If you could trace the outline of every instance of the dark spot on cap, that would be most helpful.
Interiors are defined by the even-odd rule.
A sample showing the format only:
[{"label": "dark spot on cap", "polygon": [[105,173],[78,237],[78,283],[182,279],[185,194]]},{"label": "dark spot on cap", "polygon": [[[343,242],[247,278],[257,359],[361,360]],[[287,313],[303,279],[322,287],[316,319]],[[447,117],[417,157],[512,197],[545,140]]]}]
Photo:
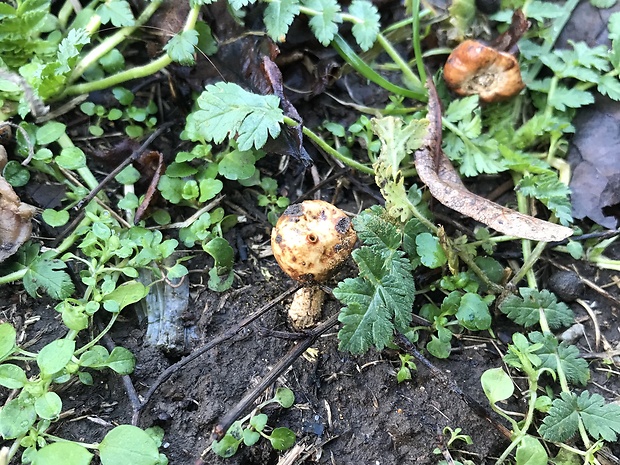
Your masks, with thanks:
[{"label": "dark spot on cap", "polygon": [[303,206],[300,204],[293,204],[286,208],[286,209],[283,214],[284,215],[296,217],[301,216],[303,213]]},{"label": "dark spot on cap", "polygon": [[336,231],[340,234],[346,234],[349,229],[351,225],[351,220],[347,217],[342,217],[337,223],[335,227]]},{"label": "dark spot on cap", "polygon": [[321,220],[325,220],[327,219],[327,215],[325,210],[321,210],[320,214],[319,215],[319,219]]},{"label": "dark spot on cap", "polygon": [[282,242],[282,236],[279,234],[277,234],[275,240],[276,243],[279,244]]}]

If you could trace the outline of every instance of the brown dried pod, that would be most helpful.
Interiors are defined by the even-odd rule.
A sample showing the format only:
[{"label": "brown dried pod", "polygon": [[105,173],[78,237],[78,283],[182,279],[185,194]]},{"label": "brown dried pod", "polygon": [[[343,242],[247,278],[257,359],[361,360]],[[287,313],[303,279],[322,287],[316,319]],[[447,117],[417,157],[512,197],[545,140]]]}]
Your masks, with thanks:
[{"label": "brown dried pod", "polygon": [[271,234],[271,244],[274,255],[282,270],[295,280],[308,284],[324,281],[331,276],[338,266],[344,262],[350,254],[357,238],[349,217],[341,210],[327,202],[319,200],[311,200],[289,206],[279,219]]},{"label": "brown dried pod", "polygon": [[495,102],[507,99],[519,93],[525,86],[522,80],[520,69],[517,59],[512,54],[497,50],[478,41],[467,40],[455,48],[448,58],[444,67],[444,79],[448,86],[456,93],[461,96],[478,94],[482,102]]}]

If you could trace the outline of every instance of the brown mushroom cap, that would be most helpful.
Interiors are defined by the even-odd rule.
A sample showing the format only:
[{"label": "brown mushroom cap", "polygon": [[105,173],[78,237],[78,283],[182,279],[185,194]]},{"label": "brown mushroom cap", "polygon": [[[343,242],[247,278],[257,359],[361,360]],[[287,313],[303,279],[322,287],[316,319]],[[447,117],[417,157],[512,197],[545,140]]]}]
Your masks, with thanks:
[{"label": "brown mushroom cap", "polygon": [[444,68],[444,79],[449,87],[459,95],[469,95],[478,94],[482,102],[494,102],[507,99],[519,93],[525,86],[522,80],[519,65],[515,57],[509,53],[499,51],[474,40],[467,40],[454,49],[448,58]]},{"label": "brown mushroom cap", "polygon": [[324,281],[349,257],[357,238],[349,217],[341,210],[327,202],[319,200],[311,200],[289,206],[279,219],[271,234],[271,244],[274,255],[282,270],[295,280],[305,283],[312,283]]}]

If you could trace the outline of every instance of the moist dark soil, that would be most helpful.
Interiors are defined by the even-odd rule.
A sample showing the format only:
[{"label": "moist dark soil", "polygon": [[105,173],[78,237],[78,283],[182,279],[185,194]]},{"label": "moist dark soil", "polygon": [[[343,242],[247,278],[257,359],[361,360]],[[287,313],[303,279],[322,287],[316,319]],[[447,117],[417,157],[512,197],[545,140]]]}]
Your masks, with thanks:
[{"label": "moist dark soil", "polygon": [[[474,439],[472,446],[462,444],[450,453],[456,459],[469,459],[477,463],[492,463],[509,441],[461,395],[419,362],[412,380],[398,383],[395,374],[400,365],[395,350],[371,351],[361,357],[338,351],[337,332],[325,334],[276,381],[259,400],[271,397],[275,386],[286,386],[295,393],[295,405],[289,409],[266,408],[270,426],[286,426],[295,432],[297,440],[290,463],[433,464],[444,458],[433,451],[437,448],[445,449],[445,438],[441,434],[444,427],[459,428]],[[286,314],[287,299],[250,326],[178,370],[160,386],[142,411],[138,423],[140,427],[161,426],[165,432],[163,451],[173,465],[198,464],[215,425],[296,343],[284,337],[294,334],[288,325]],[[202,276],[193,275],[190,312],[201,339],[186,350],[189,354],[227,330],[290,287],[292,283],[274,264],[273,258],[265,258],[255,263],[258,271],[253,273],[247,263],[240,263],[235,289],[220,294],[209,291],[201,281]],[[64,401],[65,412],[52,433],[63,438],[89,442],[99,441],[112,426],[132,422],[132,406],[121,377],[107,372],[94,372],[94,387],[73,383],[56,387]],[[509,334],[516,329],[498,315],[494,338],[487,334],[461,335],[448,360],[430,359],[467,397],[483,405],[488,405],[479,381],[484,370],[501,366]],[[36,350],[53,338],[61,337],[65,330],[51,302],[28,299],[18,286],[6,286],[1,289],[0,316],[17,326],[25,341],[35,341],[29,350]],[[143,344],[144,329],[130,310],[110,334],[113,343],[130,349],[137,358],[136,370],[129,378],[137,393],[143,395],[165,369],[182,358]],[[586,286],[579,296],[594,309],[603,340],[612,347],[618,347],[618,307]],[[207,464],[277,464],[285,453],[276,453],[265,439],[251,448],[242,447],[233,458],[221,459],[208,450],[201,459]],[[589,388],[613,402],[620,390],[618,376],[608,376],[608,364],[594,355],[590,365],[594,383]],[[594,322],[581,305],[574,302],[571,306],[586,328],[577,345],[585,355],[596,352]],[[614,283],[615,276],[589,268],[580,269],[580,276],[600,285]],[[324,319],[338,311],[339,304],[332,299],[324,305]],[[511,409],[524,411],[524,404],[516,403]],[[615,296],[619,294],[615,285],[606,288]],[[616,444],[613,454],[620,455],[620,449]],[[572,286],[579,288],[577,277]],[[490,417],[502,423],[491,412]]]}]

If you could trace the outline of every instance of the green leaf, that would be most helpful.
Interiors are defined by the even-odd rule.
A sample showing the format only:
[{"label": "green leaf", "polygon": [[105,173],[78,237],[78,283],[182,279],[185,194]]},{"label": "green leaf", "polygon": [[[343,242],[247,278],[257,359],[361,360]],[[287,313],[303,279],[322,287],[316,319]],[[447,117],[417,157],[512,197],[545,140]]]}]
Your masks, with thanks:
[{"label": "green leaf", "polygon": [[451,349],[451,345],[449,340],[445,341],[441,339],[434,335],[431,335],[431,340],[427,343],[426,348],[430,354],[437,358],[444,359],[449,357]]},{"label": "green leaf", "polygon": [[64,369],[67,364],[71,361],[75,348],[75,341],[66,339],[57,339],[44,346],[37,355],[37,364],[43,376],[52,376]]},{"label": "green leaf", "polygon": [[14,351],[16,347],[16,332],[13,326],[9,323],[2,323],[0,326],[0,361],[4,360],[11,355]]},{"label": "green leaf", "polygon": [[0,385],[1,385],[9,389],[19,389],[23,387],[27,382],[27,376],[22,368],[12,364],[6,363],[0,365]]},{"label": "green leaf", "polygon": [[39,145],[47,145],[58,140],[61,136],[65,134],[66,125],[62,123],[54,121],[50,121],[43,126],[37,129],[36,134],[36,140]]},{"label": "green leaf", "polygon": [[266,425],[268,420],[268,416],[266,414],[260,413],[250,418],[250,425],[257,431],[263,431]]},{"label": "green leaf", "polygon": [[143,299],[149,293],[149,288],[137,281],[134,280],[123,283],[111,292],[103,297],[103,302],[110,301],[115,301],[118,305],[118,312],[127,306]]},{"label": "green leaf", "polygon": [[414,299],[415,286],[411,276],[412,266],[401,250],[386,250],[364,246],[353,252],[352,256],[359,268],[359,277],[346,279],[334,289],[334,295],[347,306],[340,311],[339,320],[344,324],[339,332],[340,348],[355,353],[364,353],[372,344],[381,351],[391,340],[394,329],[405,331],[411,320],[411,309]]},{"label": "green leaf", "polygon": [[551,329],[555,329],[565,326],[570,326],[574,320],[574,316],[572,311],[566,304],[557,302],[556,296],[552,293],[546,290],[539,291],[531,288],[520,288],[519,291],[522,297],[511,295],[502,302],[499,307],[501,311],[518,324],[528,327],[537,324],[540,320],[540,312],[543,311],[546,318]]},{"label": "green leaf", "polygon": [[220,457],[227,458],[234,456],[237,451],[240,444],[241,444],[241,440],[236,438],[229,434],[226,434],[222,439],[218,441],[214,441],[211,446],[213,452]]},{"label": "green leaf", "polygon": [[470,330],[485,330],[490,328],[492,319],[489,311],[487,302],[479,295],[474,293],[468,292],[462,296],[456,316],[460,324],[464,327]]},{"label": "green leaf", "polygon": [[2,174],[6,181],[14,187],[21,187],[26,185],[30,179],[30,172],[16,160],[9,160],[6,164],[3,170],[2,169]]},{"label": "green leaf", "polygon": [[65,225],[69,219],[69,214],[66,210],[62,210],[58,211],[51,209],[44,209],[42,216],[43,220],[51,227],[57,227]]},{"label": "green leaf", "polygon": [[542,437],[548,440],[558,442],[565,442],[577,433],[578,427],[578,420],[581,419],[589,435],[596,440],[602,439],[609,442],[615,442],[620,431],[620,406],[613,404],[606,404],[604,398],[597,394],[591,394],[587,391],[583,391],[578,398],[574,393],[561,392],[559,399],[554,399],[552,406],[539,429]]},{"label": "green leaf", "polygon": [[126,0],[108,0],[97,8],[96,12],[101,18],[102,24],[112,23],[114,26],[119,27],[132,26],[135,24],[135,20],[129,4]]},{"label": "green leaf", "polygon": [[529,338],[533,343],[543,345],[540,349],[534,352],[541,360],[541,367],[548,368],[557,373],[559,363],[568,381],[574,384],[578,384],[585,386],[590,378],[590,373],[587,361],[579,356],[579,351],[577,347],[563,342],[558,344],[558,340],[551,334],[544,335],[539,332],[534,332],[529,334]]},{"label": "green leaf", "polygon": [[539,440],[529,435],[525,435],[520,441],[515,454],[516,465],[547,465],[549,458],[545,449]]},{"label": "green leaf", "polygon": [[250,151],[233,150],[225,155],[219,163],[218,168],[219,173],[226,178],[232,180],[237,180],[250,178],[255,172],[255,155]]},{"label": "green leaf", "polygon": [[35,404],[35,410],[37,414],[40,418],[49,420],[53,420],[57,419],[60,414],[62,410],[62,402],[60,397],[54,392],[46,392],[44,395],[36,399]]},{"label": "green leaf", "polygon": [[199,39],[198,31],[191,29],[177,33],[169,40],[164,47],[164,49],[173,61],[185,66],[189,66],[193,65],[195,61],[194,56]]},{"label": "green leaf", "polygon": [[124,465],[128,464],[137,465],[155,465],[159,463],[159,454],[157,445],[151,436],[141,429],[135,426],[129,425],[120,425],[108,432],[100,444],[99,448],[102,465]]},{"label": "green leaf", "polygon": [[287,428],[279,427],[274,429],[268,439],[271,443],[272,447],[276,450],[285,450],[293,446],[295,442],[296,437],[294,432]]},{"label": "green leaf", "polygon": [[264,22],[269,36],[275,41],[283,42],[293,20],[299,13],[299,4],[298,0],[275,0],[269,2],[264,13]]},{"label": "green leaf", "polygon": [[74,442],[69,442],[61,441],[46,445],[37,451],[32,465],[56,465],[61,463],[64,465],[89,465],[94,455],[84,447]]},{"label": "green leaf", "polygon": [[401,236],[393,220],[381,206],[375,205],[363,211],[352,220],[354,228],[359,238],[365,245],[388,249],[397,249],[401,241]]},{"label": "green leaf", "polygon": [[375,6],[369,0],[354,0],[349,7],[349,14],[355,16],[357,20],[353,23],[352,32],[358,44],[363,51],[369,50],[375,43],[380,27],[380,16]]},{"label": "green leaf", "polygon": [[244,430],[243,431],[243,442],[247,447],[251,446],[255,444],[259,441],[261,436],[258,432],[252,430],[246,429]]},{"label": "green leaf", "polygon": [[117,346],[113,350],[105,362],[105,365],[120,375],[126,375],[131,374],[134,370],[136,361],[134,355],[128,350],[122,347]]},{"label": "green leaf", "polygon": [[228,137],[237,137],[238,149],[244,151],[253,148],[259,149],[264,146],[269,136],[273,138],[277,137],[281,130],[280,125],[283,121],[283,111],[279,108],[280,100],[276,95],[259,95],[248,92],[236,84],[220,82],[214,85],[209,85],[197,100],[199,109],[188,116],[186,131],[189,137],[196,141],[202,139],[219,143]]},{"label": "green leaf", "polygon": [[563,225],[567,225],[572,222],[572,207],[570,201],[570,190],[568,186],[561,182],[555,173],[544,173],[544,174],[525,175],[518,184],[517,188],[522,194],[533,197],[539,200],[556,215]]},{"label": "green leaf", "polygon": [[0,434],[5,440],[10,439],[14,439],[27,433],[36,420],[37,417],[33,402],[24,402],[19,398],[15,398],[6,403],[0,410]]},{"label": "green leaf", "polygon": [[401,169],[401,163],[410,153],[420,147],[425,136],[428,124],[428,120],[413,120],[405,126],[402,119],[394,117],[384,117],[371,120],[372,129],[379,138],[382,144],[379,156],[373,166],[375,173],[375,182],[380,187],[382,195],[386,200],[386,208],[390,216],[400,219],[401,223],[406,223],[416,213],[416,207],[409,196],[404,186],[404,180]]},{"label": "green leaf", "polygon": [[73,170],[85,167],[86,165],[86,156],[83,151],[79,148],[74,146],[63,148],[60,154],[55,158],[55,162],[62,168],[69,170]]},{"label": "green leaf", "polygon": [[514,392],[514,385],[509,375],[501,368],[493,368],[485,371],[481,377],[481,382],[483,390],[489,401],[492,404],[506,400],[512,396]]},{"label": "green leaf", "polygon": [[569,88],[562,85],[558,85],[553,94],[548,100],[547,104],[562,112],[566,111],[566,107],[573,108],[577,108],[594,103],[594,97],[591,92],[580,90],[576,88]]},{"label": "green leaf", "polygon": [[597,89],[601,94],[606,95],[610,98],[619,102],[620,98],[620,81],[617,76],[605,75],[600,78]]},{"label": "green leaf", "polygon": [[429,233],[422,233],[417,235],[415,240],[417,253],[420,258],[422,264],[427,267],[432,269],[441,267],[447,263],[447,258],[438,238]]},{"label": "green leaf", "polygon": [[338,31],[338,23],[342,23],[342,17],[340,14],[340,6],[336,0],[303,0],[302,4],[306,7],[316,11],[316,15],[312,16],[309,22],[309,26],[319,42],[324,46],[328,46]]},{"label": "green leaf", "polygon": [[284,408],[289,408],[293,405],[295,398],[294,394],[292,390],[288,388],[279,387],[276,391],[274,398],[274,400]]}]

